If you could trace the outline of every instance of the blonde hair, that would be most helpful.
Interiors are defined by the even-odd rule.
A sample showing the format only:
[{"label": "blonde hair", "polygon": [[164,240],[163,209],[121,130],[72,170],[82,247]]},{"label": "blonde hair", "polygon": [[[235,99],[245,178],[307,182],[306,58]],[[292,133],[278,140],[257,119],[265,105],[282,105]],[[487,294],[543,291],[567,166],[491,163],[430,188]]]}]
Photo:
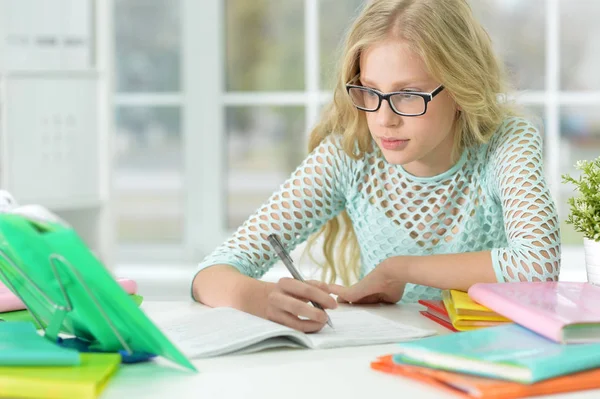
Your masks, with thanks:
[{"label": "blonde hair", "polygon": [[[473,16],[467,0],[371,0],[364,8],[351,27],[345,41],[332,101],[326,108],[321,120],[311,132],[308,146],[311,151],[332,133],[340,134],[342,148],[351,158],[358,159],[371,149],[371,140],[364,113],[355,108],[347,94],[345,85],[359,76],[359,64],[361,53],[370,46],[392,35],[408,41],[413,49],[423,60],[431,76],[442,83],[461,111],[457,115],[454,125],[455,142],[453,154],[460,153],[464,148],[475,144],[487,142],[506,116],[513,113],[508,103],[498,101],[497,96],[508,91],[502,66],[494,54],[489,36]],[[344,211],[337,217],[327,222],[318,233],[309,239],[307,250],[311,257],[310,249],[322,234],[324,240],[322,244],[325,262],[322,266],[322,279],[332,282],[339,277],[346,286],[359,277],[360,250],[349,215]]]}]

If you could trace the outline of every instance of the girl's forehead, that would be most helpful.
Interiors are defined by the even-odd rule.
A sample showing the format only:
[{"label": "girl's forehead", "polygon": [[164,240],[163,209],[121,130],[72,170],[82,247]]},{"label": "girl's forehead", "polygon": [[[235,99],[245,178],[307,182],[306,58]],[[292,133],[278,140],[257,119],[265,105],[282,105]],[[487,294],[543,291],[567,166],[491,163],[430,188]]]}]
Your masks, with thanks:
[{"label": "girl's forehead", "polygon": [[375,43],[365,49],[361,54],[359,62],[360,64],[360,76],[361,80],[366,80],[373,83],[379,83],[389,85],[398,85],[412,83],[416,81],[429,80],[429,75],[426,67],[420,56],[413,50],[408,42],[398,39],[389,39]]},{"label": "girl's forehead", "polygon": [[420,56],[413,50],[411,45],[407,41],[399,39],[387,39],[387,40],[376,42],[367,47],[361,52],[360,61],[361,67],[377,67],[385,64],[396,67],[411,68],[424,68],[425,66]]}]

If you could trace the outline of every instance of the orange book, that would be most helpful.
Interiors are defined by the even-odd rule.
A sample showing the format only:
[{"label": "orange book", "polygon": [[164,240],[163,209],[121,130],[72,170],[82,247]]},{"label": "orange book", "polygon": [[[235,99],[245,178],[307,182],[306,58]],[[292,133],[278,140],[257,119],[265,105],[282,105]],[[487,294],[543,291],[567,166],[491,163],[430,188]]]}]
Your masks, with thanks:
[{"label": "orange book", "polygon": [[600,388],[600,369],[595,369],[558,377],[531,384],[522,384],[508,381],[486,378],[411,365],[393,363],[391,354],[379,358],[370,364],[372,369],[409,378],[422,382],[463,398],[502,399],[511,399],[531,396],[569,392]]}]

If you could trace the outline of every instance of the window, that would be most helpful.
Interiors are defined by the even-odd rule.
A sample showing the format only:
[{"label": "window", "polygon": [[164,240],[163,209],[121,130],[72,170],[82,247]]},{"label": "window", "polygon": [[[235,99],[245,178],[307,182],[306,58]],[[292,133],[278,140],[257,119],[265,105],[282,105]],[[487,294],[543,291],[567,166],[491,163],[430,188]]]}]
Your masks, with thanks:
[{"label": "window", "polygon": [[[117,119],[119,126],[119,153],[116,176],[120,214],[119,235],[122,243],[181,243],[194,262],[218,245],[277,188],[307,153],[307,136],[329,98],[340,42],[363,0],[207,0],[200,2],[189,0],[116,0],[117,58]],[[487,29],[518,91],[514,95],[543,125],[545,137],[545,170],[563,222],[568,211],[566,200],[572,189],[561,184],[561,174],[571,171],[576,160],[600,155],[600,118],[595,111],[600,102],[600,29],[592,17],[600,13],[600,3],[593,0],[472,0],[472,8]],[[563,223],[563,243],[581,247],[581,237]]]},{"label": "window", "polygon": [[227,139],[227,201],[226,226],[229,231],[235,229],[269,197],[300,163],[307,153],[307,134],[318,118],[320,108],[329,97],[328,90],[331,86],[331,73],[334,69],[335,55],[346,28],[362,1],[334,0],[309,1],[303,0],[267,0],[252,2],[244,0],[226,0],[225,4],[226,84],[224,99],[226,114],[225,132]]},{"label": "window", "polygon": [[[597,110],[600,105],[600,45],[600,27],[594,20],[594,16],[600,15],[600,3],[592,0],[561,0],[559,4],[553,3],[558,8],[560,32],[555,51],[558,72],[553,86],[557,87],[557,104],[552,104],[556,113],[556,129],[559,133],[558,143],[560,150],[555,152],[560,155],[553,160],[557,164],[552,167],[561,173],[577,174],[573,166],[577,160],[584,159],[590,160],[600,156],[600,115]],[[572,227],[563,223],[562,229],[563,243],[567,245],[582,245],[582,235],[574,231]],[[572,187],[563,186],[556,198],[561,207],[563,221],[568,213],[567,199],[573,195]]]},{"label": "window", "polygon": [[181,5],[179,1],[167,0],[116,0],[114,9],[115,33],[115,91],[116,163],[114,173],[114,191],[116,208],[117,238],[120,249],[138,246],[181,246],[183,238],[183,188],[181,74]]}]

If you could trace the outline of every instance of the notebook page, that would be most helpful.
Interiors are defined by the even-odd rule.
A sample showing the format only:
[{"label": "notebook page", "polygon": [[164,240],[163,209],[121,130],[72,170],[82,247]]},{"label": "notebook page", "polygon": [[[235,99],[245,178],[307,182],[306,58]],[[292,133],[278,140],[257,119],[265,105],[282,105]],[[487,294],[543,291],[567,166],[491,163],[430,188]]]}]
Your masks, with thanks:
[{"label": "notebook page", "polygon": [[282,339],[278,339],[273,342],[263,342],[273,337],[290,336],[294,335],[300,339],[306,335],[284,326],[232,308],[215,308],[206,311],[190,314],[179,318],[156,321],[157,325],[172,342],[189,358],[196,358],[218,356],[239,351],[244,352],[252,352],[276,346],[284,346],[297,347],[300,345],[292,341],[287,342]]},{"label": "notebook page", "polygon": [[435,335],[436,331],[423,329],[396,322],[374,314],[364,310],[348,310],[350,311],[329,312],[334,328],[325,327],[318,333],[312,334],[308,334],[313,348],[323,349],[328,348],[369,345],[393,343],[415,339],[428,336]]},{"label": "notebook page", "polygon": [[294,349],[302,348],[306,349],[308,346],[300,344],[297,340],[286,337],[274,337],[259,342],[243,348],[235,352],[236,355],[243,354],[248,354],[258,352],[265,350],[276,348],[296,348]]}]

